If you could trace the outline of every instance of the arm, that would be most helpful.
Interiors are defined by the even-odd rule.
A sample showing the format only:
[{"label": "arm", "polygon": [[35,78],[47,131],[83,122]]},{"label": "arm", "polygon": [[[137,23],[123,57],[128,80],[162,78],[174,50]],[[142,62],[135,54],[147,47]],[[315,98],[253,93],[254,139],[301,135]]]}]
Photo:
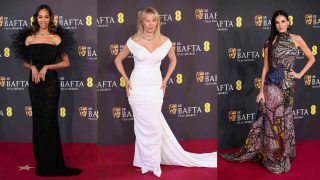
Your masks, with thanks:
[{"label": "arm", "polygon": [[66,68],[70,66],[70,63],[69,58],[67,54],[63,54],[61,62],[53,64],[51,64],[43,66],[43,68],[54,70],[59,69]]},{"label": "arm", "polygon": [[167,72],[163,80],[163,81],[167,82],[169,79],[175,68],[177,61],[173,47],[171,47],[169,51],[168,55],[170,62]]},{"label": "arm", "polygon": [[[23,65],[24,67],[30,70],[31,70],[32,77],[32,81],[36,83],[39,83],[40,81],[39,72],[36,66],[32,65],[32,62],[29,63],[25,61],[24,60]],[[34,38],[34,36],[33,35],[29,35],[26,39],[25,42],[25,46],[29,46],[33,40]]]},{"label": "arm", "polygon": [[125,45],[121,52],[117,55],[114,62],[116,67],[119,72],[124,78],[126,82],[126,92],[127,96],[131,95],[129,93],[129,89],[131,89],[131,83],[124,69],[123,64],[124,63],[122,63],[124,59],[128,56],[130,52],[128,47],[126,46],[128,45]]},{"label": "arm", "polygon": [[265,101],[264,94],[264,84],[267,72],[269,71],[268,52],[268,47],[267,47],[265,48],[264,49],[264,61],[262,70],[261,81],[261,86],[260,91],[256,99],[256,102],[258,103],[261,101],[259,100]]},{"label": "arm", "polygon": [[23,64],[24,67],[30,70],[31,70],[32,77],[32,81],[36,83],[40,82],[39,72],[38,71],[37,67],[29,63],[25,62]]},{"label": "arm", "polygon": [[168,55],[170,62],[167,72],[163,80],[161,87],[162,90],[163,88],[163,94],[165,94],[166,86],[167,88],[167,83],[169,79],[175,68],[177,61],[175,53],[173,47],[171,47],[169,51]]},{"label": "arm", "polygon": [[128,56],[130,51],[129,50],[127,46],[128,45],[125,45],[121,52],[117,55],[114,62],[115,62],[115,65],[120,74],[123,76],[126,81],[129,81],[129,79],[124,69],[123,64],[124,63],[122,63],[124,59]]},{"label": "arm", "polygon": [[32,70],[33,68],[37,68],[35,66],[29,63],[25,62],[23,62],[23,67],[28,68],[26,69]]},{"label": "arm", "polygon": [[63,54],[61,62],[53,64],[45,65],[43,66],[38,75],[38,79],[39,78],[43,81],[45,81],[45,76],[48,69],[52,70],[65,68],[70,66],[70,63],[69,58],[67,54]]},{"label": "arm", "polygon": [[315,58],[312,54],[309,48],[306,44],[304,40],[301,37],[301,36],[296,35],[294,39],[297,46],[303,51],[305,55],[308,59],[308,61],[302,70],[298,73],[297,73],[292,70],[291,71],[289,74],[291,77],[301,79],[301,78],[310,68],[314,63],[315,62]]}]

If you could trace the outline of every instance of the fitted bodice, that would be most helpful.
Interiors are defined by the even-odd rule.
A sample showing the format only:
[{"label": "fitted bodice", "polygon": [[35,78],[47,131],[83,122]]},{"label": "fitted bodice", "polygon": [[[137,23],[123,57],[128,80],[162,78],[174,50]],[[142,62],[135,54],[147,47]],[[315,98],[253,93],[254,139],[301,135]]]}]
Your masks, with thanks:
[{"label": "fitted bodice", "polygon": [[285,69],[289,69],[289,70],[294,68],[294,62],[298,53],[298,49],[295,45],[291,36],[289,33],[281,33],[277,36],[276,40],[271,49],[271,54],[270,58],[271,62],[271,66],[274,68],[278,68],[279,67],[284,66]]},{"label": "fitted bodice", "polygon": [[171,41],[168,39],[162,44],[158,47],[152,52],[150,52],[143,46],[134,41],[130,38],[127,42],[127,45],[134,58],[134,69],[131,75],[131,80],[133,80],[136,82],[140,81],[143,82],[150,80],[160,82],[162,81],[161,71],[160,70],[160,66],[162,61],[168,53],[172,45]]},{"label": "fitted bodice", "polygon": [[[57,63],[56,62],[58,50],[57,52],[57,46],[55,45],[43,43],[38,43],[40,44],[31,44],[28,46],[27,47],[27,52],[29,57],[30,57],[32,64],[33,65],[37,67],[38,71],[40,71],[44,65],[53,64]],[[46,74],[46,78],[52,78],[56,79],[58,77],[56,71],[57,70],[48,70]]]},{"label": "fitted bodice", "polygon": [[127,45],[130,51],[133,55],[135,63],[135,68],[160,68],[161,62],[167,54],[172,45],[171,41],[168,39],[162,44],[154,50],[151,52],[141,45],[129,38],[128,42],[127,40]]},{"label": "fitted bodice", "polygon": [[57,47],[56,45],[41,43],[37,44],[30,44],[27,48],[28,53],[33,65],[38,65],[36,64],[42,65],[53,64],[56,62],[57,52]]},{"label": "fitted bodice", "polygon": [[272,46],[271,49],[269,57],[270,68],[266,77],[266,84],[275,84],[281,86],[283,90],[284,89],[292,88],[294,86],[294,82],[292,78],[289,77],[289,72],[294,69],[295,60],[298,53],[298,49],[295,45],[291,36],[289,33],[279,33],[276,38],[276,40]]},{"label": "fitted bodice", "polygon": [[172,45],[171,41],[168,39],[162,44],[153,51],[151,52],[141,45],[129,38],[127,42],[127,46],[133,55],[134,59],[134,68],[131,74],[130,78],[132,89],[130,93],[129,100],[129,104],[138,103],[162,103],[163,99],[163,93],[160,88],[162,83],[162,77],[160,67],[162,61],[168,53]]}]

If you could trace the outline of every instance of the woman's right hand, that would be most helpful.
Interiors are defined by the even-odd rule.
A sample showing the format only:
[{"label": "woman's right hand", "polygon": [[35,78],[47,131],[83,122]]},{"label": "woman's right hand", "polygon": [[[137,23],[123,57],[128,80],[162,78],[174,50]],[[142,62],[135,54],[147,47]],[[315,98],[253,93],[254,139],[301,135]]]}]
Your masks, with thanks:
[{"label": "woman's right hand", "polygon": [[257,95],[256,100],[257,104],[258,103],[262,100],[264,103],[265,101],[264,93],[262,92],[261,92]]},{"label": "woman's right hand", "polygon": [[37,68],[35,67],[37,66],[32,66],[31,68],[32,78],[32,82],[36,83],[36,84],[40,82],[39,72]]},{"label": "woman's right hand", "polygon": [[130,80],[128,80],[130,79],[126,80],[126,93],[128,97],[130,94],[130,90],[132,89]]}]

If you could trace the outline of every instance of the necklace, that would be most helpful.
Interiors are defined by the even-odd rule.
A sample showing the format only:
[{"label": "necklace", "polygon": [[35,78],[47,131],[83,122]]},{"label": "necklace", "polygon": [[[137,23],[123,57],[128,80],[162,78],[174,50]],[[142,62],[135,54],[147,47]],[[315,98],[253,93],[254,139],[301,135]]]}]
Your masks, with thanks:
[{"label": "necklace", "polygon": [[155,34],[152,38],[147,38],[143,36],[145,35],[140,36],[143,37],[141,38],[147,41],[151,41],[155,39],[156,38]]},{"label": "necklace", "polygon": [[43,36],[46,35],[50,35],[50,33],[48,33],[38,32],[38,34]]}]

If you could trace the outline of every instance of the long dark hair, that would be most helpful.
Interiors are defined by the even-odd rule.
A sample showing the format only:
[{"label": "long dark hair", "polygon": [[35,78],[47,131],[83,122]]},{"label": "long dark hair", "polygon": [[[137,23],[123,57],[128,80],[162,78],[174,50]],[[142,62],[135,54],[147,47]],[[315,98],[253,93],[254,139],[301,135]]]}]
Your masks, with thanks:
[{"label": "long dark hair", "polygon": [[[272,44],[275,38],[279,33],[277,29],[276,30],[275,21],[276,17],[278,17],[280,15],[285,16],[287,20],[289,20],[289,16],[288,15],[285,11],[281,10],[277,10],[273,15],[271,21],[271,27],[270,34],[268,40],[268,55],[270,55]],[[289,26],[287,30],[288,32],[290,31],[290,27]]]},{"label": "long dark hair", "polygon": [[50,17],[50,21],[48,27],[49,32],[51,33],[55,33],[56,29],[56,27],[53,21],[54,20],[54,16],[53,12],[49,6],[47,5],[41,5],[39,6],[38,6],[33,16],[33,20],[32,25],[33,33],[37,33],[39,31],[40,27],[38,23],[37,17],[39,13],[40,10],[45,9],[48,11]]}]

